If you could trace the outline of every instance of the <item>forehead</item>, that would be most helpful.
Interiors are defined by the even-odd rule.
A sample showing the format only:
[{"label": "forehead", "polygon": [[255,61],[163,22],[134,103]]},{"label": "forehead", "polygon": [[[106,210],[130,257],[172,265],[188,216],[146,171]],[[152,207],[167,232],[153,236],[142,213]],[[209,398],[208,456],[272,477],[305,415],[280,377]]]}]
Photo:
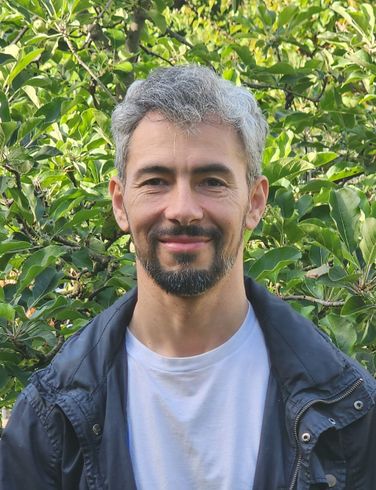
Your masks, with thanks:
[{"label": "forehead", "polygon": [[245,157],[243,144],[237,132],[232,126],[220,123],[213,118],[209,121],[199,123],[185,127],[170,121],[162,114],[157,112],[149,112],[140,122],[132,134],[130,141],[127,162],[127,166],[136,160],[164,159],[165,164],[169,159],[191,162],[203,160],[216,161],[225,160],[229,165],[234,160],[245,162]]}]

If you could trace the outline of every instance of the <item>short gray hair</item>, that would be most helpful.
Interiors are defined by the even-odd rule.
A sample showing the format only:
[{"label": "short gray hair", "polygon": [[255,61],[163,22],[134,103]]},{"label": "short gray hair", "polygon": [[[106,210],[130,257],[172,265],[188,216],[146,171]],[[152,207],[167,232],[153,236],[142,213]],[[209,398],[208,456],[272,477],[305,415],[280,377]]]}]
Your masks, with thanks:
[{"label": "short gray hair", "polygon": [[248,168],[247,176],[250,183],[261,174],[261,158],[268,129],[267,123],[253,95],[246,89],[221,78],[208,68],[196,65],[182,65],[169,68],[162,68],[154,70],[145,80],[137,80],[130,85],[124,99],[115,109],[112,116],[112,128],[116,149],[115,163],[120,178],[125,179],[125,166],[128,154],[131,136],[139,123],[147,113],[153,111],[160,112],[168,120],[178,125],[189,128],[198,123],[212,121],[213,117],[221,123],[231,125],[239,135],[244,147]]}]

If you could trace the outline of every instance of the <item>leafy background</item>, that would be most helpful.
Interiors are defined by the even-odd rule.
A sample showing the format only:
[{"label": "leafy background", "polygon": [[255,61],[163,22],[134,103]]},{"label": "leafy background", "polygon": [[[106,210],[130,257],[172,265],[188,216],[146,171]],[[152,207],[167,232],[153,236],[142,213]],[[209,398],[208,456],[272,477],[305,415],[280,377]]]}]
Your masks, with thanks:
[{"label": "leafy background", "polygon": [[4,0],[0,12],[0,407],[10,407],[32,371],[48,363],[67,337],[135,284],[134,256],[129,236],[122,236],[115,224],[107,191],[107,181],[113,173],[113,148],[110,132],[110,113],[135,78],[143,78],[155,67],[192,62],[210,66],[235,83],[242,83],[252,89],[269,121],[270,132],[264,156],[264,171],[272,184],[266,217],[253,234],[245,237],[245,271],[279,295],[328,333],[335,344],[375,373],[376,336],[375,293],[376,226],[375,179],[376,157],[376,104],[375,81],[376,72],[375,9],[369,2],[314,0],[216,1],[128,0]]}]

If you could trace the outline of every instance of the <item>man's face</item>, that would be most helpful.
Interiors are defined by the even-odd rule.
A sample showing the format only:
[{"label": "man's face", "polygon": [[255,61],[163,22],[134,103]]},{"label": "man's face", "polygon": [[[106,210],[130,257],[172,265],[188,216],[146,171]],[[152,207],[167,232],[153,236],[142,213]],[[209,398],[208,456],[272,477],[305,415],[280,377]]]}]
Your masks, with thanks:
[{"label": "man's face", "polygon": [[122,184],[114,178],[109,187],[113,197],[115,215],[122,229],[131,233],[135,247],[138,266],[142,266],[147,273],[164,291],[179,296],[190,296],[199,295],[216,284],[237,262],[242,260],[242,235],[245,227],[253,228],[260,217],[252,207],[255,191],[247,185],[245,159],[241,143],[234,129],[226,125],[200,123],[189,132],[169,122],[157,113],[149,113],[139,124],[132,135],[126,167],[126,180],[121,191]]}]

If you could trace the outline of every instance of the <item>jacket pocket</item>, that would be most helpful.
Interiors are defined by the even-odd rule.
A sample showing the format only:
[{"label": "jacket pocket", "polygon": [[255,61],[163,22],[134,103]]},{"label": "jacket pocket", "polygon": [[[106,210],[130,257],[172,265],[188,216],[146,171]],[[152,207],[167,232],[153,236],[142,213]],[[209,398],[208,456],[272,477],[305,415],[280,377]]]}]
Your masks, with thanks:
[{"label": "jacket pocket", "polygon": [[346,462],[342,460],[336,460],[320,459],[313,453],[311,461],[310,483],[309,490],[322,490],[326,489],[341,490],[346,490]]}]

